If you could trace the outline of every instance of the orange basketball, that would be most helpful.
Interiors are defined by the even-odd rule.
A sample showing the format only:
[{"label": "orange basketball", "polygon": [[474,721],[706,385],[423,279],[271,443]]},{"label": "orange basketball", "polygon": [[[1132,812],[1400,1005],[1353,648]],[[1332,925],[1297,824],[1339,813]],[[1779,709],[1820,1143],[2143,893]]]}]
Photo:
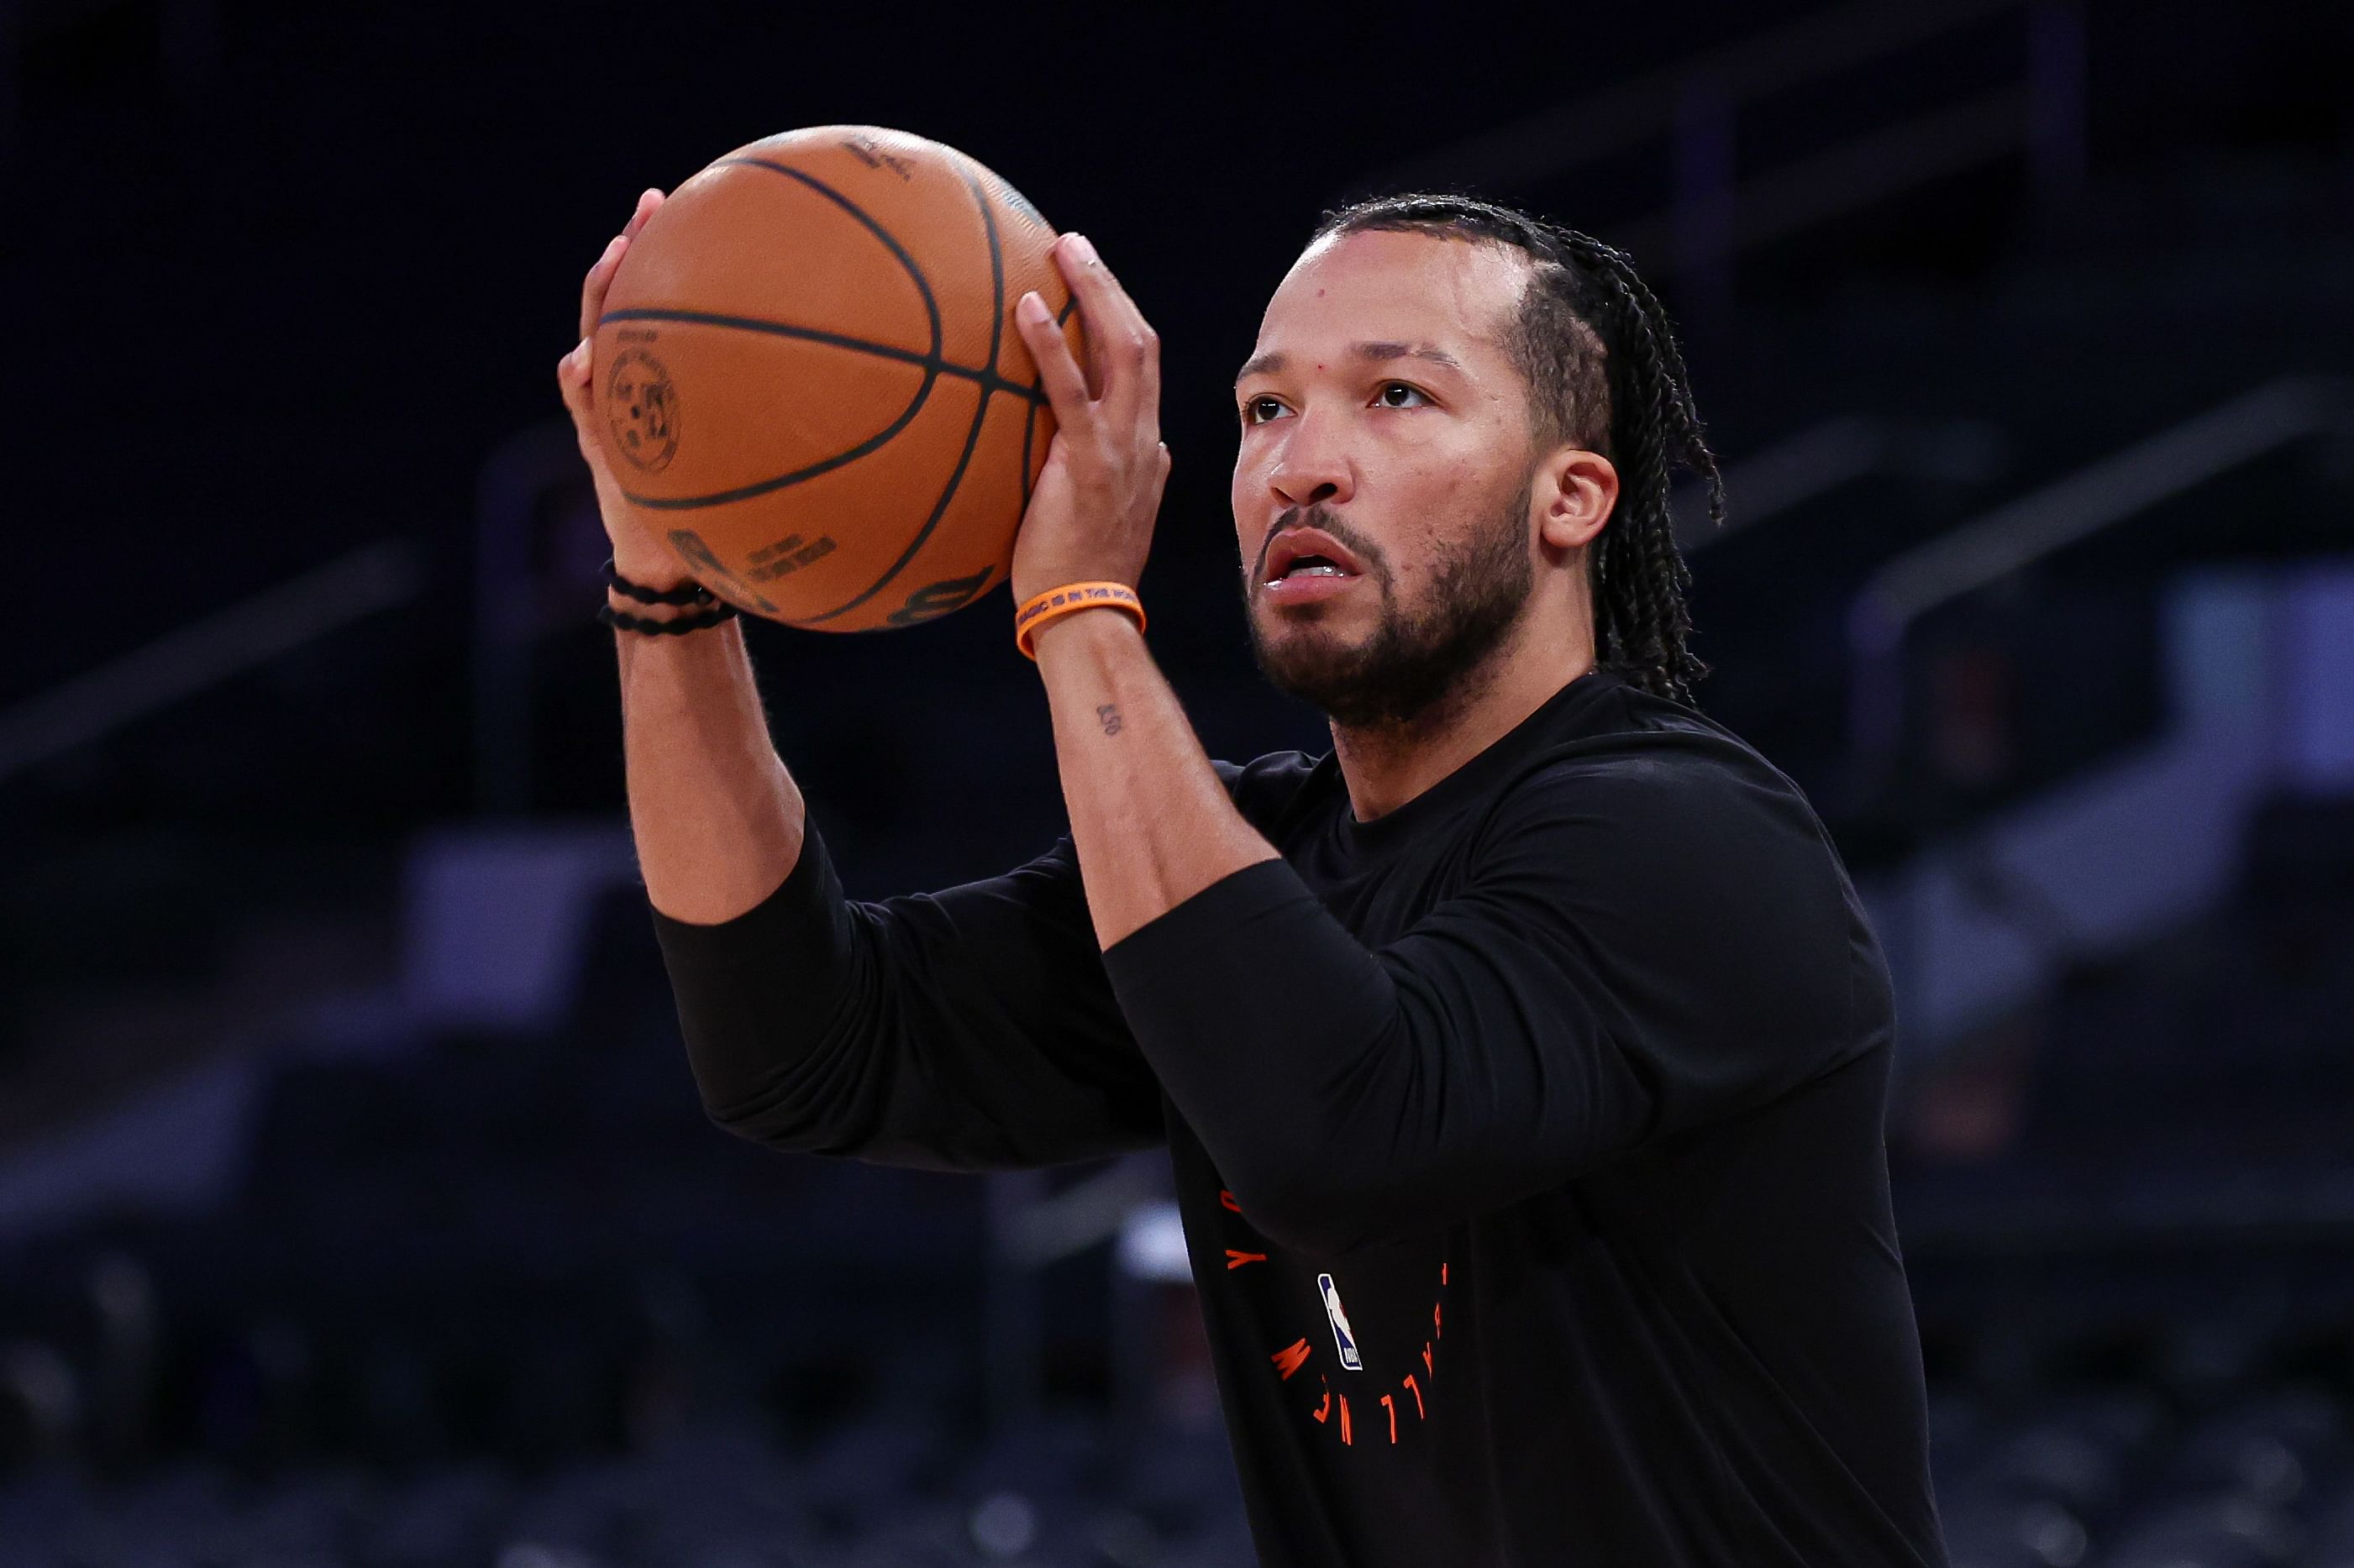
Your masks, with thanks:
[{"label": "orange basketball", "polygon": [[952,148],[888,129],[837,125],[774,135],[728,154],[676,188],[631,243],[611,284],[594,338],[596,412],[611,470],[642,523],[673,546],[698,581],[741,609],[814,630],[861,631],[911,625],[970,603],[1007,576],[1016,531],[1055,428],[1034,365],[1013,326],[1013,305],[1025,291],[1041,291],[1077,348],[1079,323],[1048,249],[1055,234],[1023,197],[987,168]]}]

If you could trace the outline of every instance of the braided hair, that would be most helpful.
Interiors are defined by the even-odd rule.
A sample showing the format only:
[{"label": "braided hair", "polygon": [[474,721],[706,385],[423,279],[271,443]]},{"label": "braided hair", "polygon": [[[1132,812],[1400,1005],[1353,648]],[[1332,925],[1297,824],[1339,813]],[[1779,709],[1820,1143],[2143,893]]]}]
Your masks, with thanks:
[{"label": "braided hair", "polygon": [[1650,693],[1685,702],[1708,668],[1686,646],[1691,623],[1684,595],[1691,580],[1675,541],[1669,500],[1673,469],[1681,464],[1703,482],[1711,522],[1722,526],[1725,511],[1722,479],[1694,406],[1681,350],[1670,318],[1627,254],[1591,237],[1505,207],[1461,196],[1411,194],[1370,199],[1325,214],[1310,240],[1369,230],[1419,232],[1505,244],[1526,254],[1534,270],[1504,345],[1531,386],[1537,437],[1545,446],[1572,442],[1612,460],[1622,484],[1615,514],[1590,554],[1598,662]]}]

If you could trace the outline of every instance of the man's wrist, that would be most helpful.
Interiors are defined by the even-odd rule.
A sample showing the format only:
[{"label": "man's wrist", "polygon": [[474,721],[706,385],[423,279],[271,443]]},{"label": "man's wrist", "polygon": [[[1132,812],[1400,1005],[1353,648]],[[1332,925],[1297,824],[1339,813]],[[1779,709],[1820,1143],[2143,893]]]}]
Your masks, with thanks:
[{"label": "man's wrist", "polygon": [[666,592],[695,586],[695,580],[679,556],[658,545],[648,543],[625,553],[617,540],[613,552],[613,571],[620,578],[649,589]]},{"label": "man's wrist", "polygon": [[[1031,649],[1043,664],[1050,641],[1067,647],[1094,638],[1099,646],[1133,637],[1140,641],[1142,634],[1132,614],[1108,602],[1069,610],[1041,622],[1029,632]],[[1074,634],[1074,629],[1087,629],[1083,634]]]}]

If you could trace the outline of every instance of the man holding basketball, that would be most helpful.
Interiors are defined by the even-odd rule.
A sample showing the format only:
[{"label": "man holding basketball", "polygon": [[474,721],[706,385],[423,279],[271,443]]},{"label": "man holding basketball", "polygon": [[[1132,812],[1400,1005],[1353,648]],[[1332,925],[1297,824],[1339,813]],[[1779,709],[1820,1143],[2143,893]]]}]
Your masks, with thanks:
[{"label": "man holding basketball", "polygon": [[[1003,1170],[1168,1144],[1252,1530],[1267,1564],[1940,1564],[1918,1345],[1889,1203],[1882,1130],[1893,1019],[1885,965],[1834,850],[1795,785],[1687,703],[1694,678],[1667,493],[1679,462],[1718,488],[1668,319],[1619,252],[1506,209],[1453,197],[1397,197],[1332,214],[1277,291],[1235,388],[1240,442],[1232,494],[1251,640],[1267,677],[1330,715],[1331,753],[1208,759],[1129,614],[1083,608],[1034,623],[1072,832],[1007,875],[927,895],[848,903],[767,731],[738,628],[620,639],[631,804],[642,867],[704,1103],[719,1124],[776,1148],[937,1169]],[[1154,336],[1083,238],[1057,246],[1097,359],[1093,390],[1034,296],[1015,311],[1059,422],[1013,560],[1016,604],[1072,584],[1137,585],[1165,478]],[[561,371],[625,579],[675,589],[686,572],[618,505],[595,445],[585,342]],[[586,338],[626,235],[588,278]]]}]

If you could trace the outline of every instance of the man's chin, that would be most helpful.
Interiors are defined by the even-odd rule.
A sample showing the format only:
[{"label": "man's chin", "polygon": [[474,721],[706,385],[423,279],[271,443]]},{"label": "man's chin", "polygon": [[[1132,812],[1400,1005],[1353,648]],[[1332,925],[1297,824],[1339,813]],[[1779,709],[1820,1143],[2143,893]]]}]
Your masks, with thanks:
[{"label": "man's chin", "polygon": [[1327,710],[1331,705],[1349,706],[1363,678],[1363,636],[1350,637],[1327,624],[1292,624],[1262,630],[1254,640],[1254,656],[1262,673],[1275,688]]}]

